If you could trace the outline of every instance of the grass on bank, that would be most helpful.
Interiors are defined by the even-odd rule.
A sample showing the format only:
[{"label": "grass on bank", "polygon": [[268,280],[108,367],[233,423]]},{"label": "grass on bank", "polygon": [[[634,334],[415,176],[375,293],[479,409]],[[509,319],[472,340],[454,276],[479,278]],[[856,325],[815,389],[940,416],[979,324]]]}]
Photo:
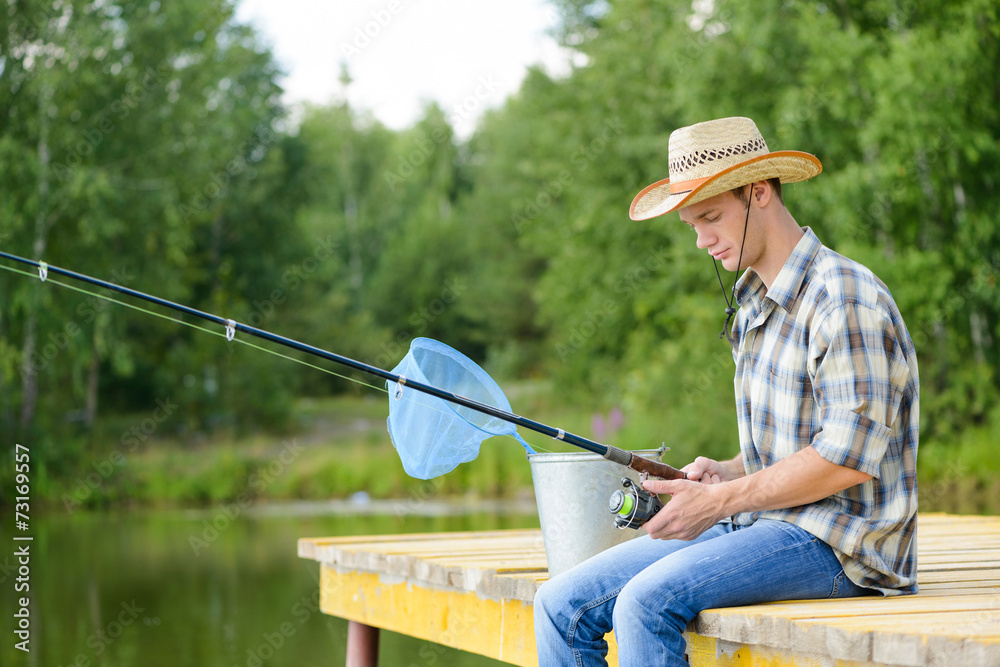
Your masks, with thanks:
[{"label": "grass on bank", "polygon": [[485,441],[476,460],[434,480],[418,480],[406,475],[386,430],[386,401],[360,396],[342,396],[318,400],[308,399],[297,402],[294,428],[288,433],[256,433],[243,437],[225,431],[208,437],[181,439],[174,436],[152,437],[133,450],[119,446],[112,455],[92,457],[77,473],[52,482],[49,499],[68,508],[128,504],[150,506],[207,504],[244,499],[248,501],[346,498],[362,492],[373,498],[386,498],[473,495],[488,497],[512,497],[531,492],[530,472],[523,449],[513,438],[499,437]]}]

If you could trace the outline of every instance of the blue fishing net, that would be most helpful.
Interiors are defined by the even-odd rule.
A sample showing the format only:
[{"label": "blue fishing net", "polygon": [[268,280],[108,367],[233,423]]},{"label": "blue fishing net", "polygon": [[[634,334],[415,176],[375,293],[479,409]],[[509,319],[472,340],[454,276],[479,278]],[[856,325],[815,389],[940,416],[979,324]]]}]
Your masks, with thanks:
[{"label": "blue fishing net", "polygon": [[[420,479],[430,479],[451,471],[460,464],[474,460],[478,455],[482,441],[492,436],[507,435],[517,439],[529,454],[535,452],[520,436],[512,423],[387,380],[389,403],[388,431],[407,474]],[[511,407],[503,392],[487,373],[466,356],[435,340],[417,337],[412,342],[408,353],[392,372],[397,375],[509,412]]]}]

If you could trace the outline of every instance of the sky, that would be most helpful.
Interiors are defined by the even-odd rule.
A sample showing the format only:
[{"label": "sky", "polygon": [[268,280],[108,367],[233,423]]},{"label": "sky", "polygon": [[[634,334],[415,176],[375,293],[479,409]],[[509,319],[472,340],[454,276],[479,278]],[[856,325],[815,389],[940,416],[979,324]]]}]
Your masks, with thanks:
[{"label": "sky", "polygon": [[369,110],[379,121],[396,130],[411,126],[421,116],[424,105],[433,99],[442,107],[460,137],[470,134],[483,110],[501,105],[506,97],[517,90],[529,65],[540,64],[554,76],[567,72],[570,56],[546,32],[558,20],[554,9],[544,0],[239,0],[236,19],[253,24],[265,37],[287,75],[283,82],[286,102],[334,103],[343,100],[343,88],[339,81],[342,62],[347,64],[352,81],[346,97],[352,107]]}]

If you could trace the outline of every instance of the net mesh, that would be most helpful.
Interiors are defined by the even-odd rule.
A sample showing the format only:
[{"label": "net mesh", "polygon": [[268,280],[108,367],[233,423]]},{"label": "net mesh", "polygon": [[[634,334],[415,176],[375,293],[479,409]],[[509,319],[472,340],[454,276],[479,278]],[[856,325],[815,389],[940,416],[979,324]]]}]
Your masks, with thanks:
[{"label": "net mesh", "polygon": [[[407,474],[420,479],[430,479],[454,470],[459,464],[474,460],[478,455],[482,441],[492,436],[508,435],[514,438],[530,453],[535,452],[520,436],[512,423],[390,381],[386,383],[389,394],[388,431]],[[424,338],[413,339],[406,357],[392,370],[394,374],[456,394],[510,413],[511,407],[504,393],[488,374],[463,354],[435,340]]]}]

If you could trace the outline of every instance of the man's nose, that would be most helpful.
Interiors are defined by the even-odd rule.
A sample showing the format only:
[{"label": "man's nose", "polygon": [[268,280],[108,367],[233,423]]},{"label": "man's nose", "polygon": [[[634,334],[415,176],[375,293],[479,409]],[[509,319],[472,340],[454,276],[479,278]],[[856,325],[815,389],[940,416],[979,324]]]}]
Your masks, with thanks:
[{"label": "man's nose", "polygon": [[705,249],[711,246],[714,241],[714,236],[710,234],[702,228],[696,228],[697,236],[697,240],[696,244],[699,249]]}]

